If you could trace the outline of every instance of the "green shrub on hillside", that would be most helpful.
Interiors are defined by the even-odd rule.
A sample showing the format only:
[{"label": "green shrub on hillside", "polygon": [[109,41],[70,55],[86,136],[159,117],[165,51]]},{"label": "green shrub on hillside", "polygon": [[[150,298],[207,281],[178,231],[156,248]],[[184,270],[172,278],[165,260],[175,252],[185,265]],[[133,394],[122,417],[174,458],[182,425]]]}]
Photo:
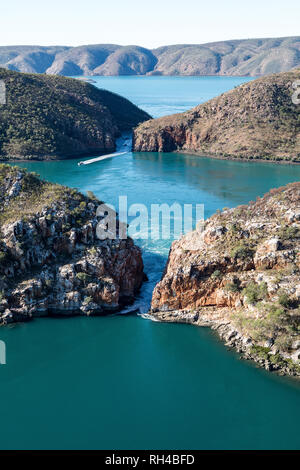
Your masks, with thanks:
[{"label": "green shrub on hillside", "polygon": [[76,274],[77,279],[78,279],[82,282],[84,283],[82,284],[87,284],[91,278],[91,276],[86,273],[80,272]]},{"label": "green shrub on hillside", "polygon": [[7,70],[0,68],[0,79],[6,83],[7,102],[6,106],[0,106],[0,156],[7,158],[20,157],[33,158],[47,156],[73,156],[93,152],[114,150],[115,139],[122,131],[130,130],[141,122],[150,119],[149,115],[119,95],[100,89],[78,80],[58,76],[25,74]]},{"label": "green shrub on hillside", "polygon": [[267,286],[267,284],[265,283],[258,284],[254,282],[250,282],[243,290],[242,292],[243,294],[246,298],[247,302],[251,304],[255,304],[259,301],[265,299],[268,291]]},{"label": "green shrub on hillside", "polygon": [[235,278],[234,278],[232,282],[228,282],[225,287],[225,291],[226,290],[229,292],[233,292],[233,293],[241,291],[240,290],[240,284],[241,284],[239,279]]},{"label": "green shrub on hillside", "polygon": [[253,257],[254,251],[254,250],[244,244],[240,244],[236,246],[230,251],[230,256],[235,259],[240,259],[244,260]]},{"label": "green shrub on hillside", "polygon": [[287,226],[282,226],[278,233],[279,238],[283,241],[285,241],[292,240],[296,238],[300,238],[300,231],[298,227],[294,226],[290,226],[286,227]]}]

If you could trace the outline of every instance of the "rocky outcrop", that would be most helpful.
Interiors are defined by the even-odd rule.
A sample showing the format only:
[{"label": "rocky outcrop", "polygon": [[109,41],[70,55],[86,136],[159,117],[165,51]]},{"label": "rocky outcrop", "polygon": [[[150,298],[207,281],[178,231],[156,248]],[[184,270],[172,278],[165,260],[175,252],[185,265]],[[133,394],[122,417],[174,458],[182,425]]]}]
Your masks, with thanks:
[{"label": "rocky outcrop", "polygon": [[293,83],[300,78],[300,69],[292,72],[268,76],[242,85],[187,112],[145,122],[135,129],[133,147],[135,151],[166,152],[180,151],[224,158],[237,158],[247,160],[262,159],[267,160],[300,162],[300,105],[294,104],[292,97],[294,92]]},{"label": "rocky outcrop", "polygon": [[116,138],[124,131],[129,131],[141,122],[151,117],[127,100],[116,94],[101,90],[88,83],[73,79],[53,76],[24,74],[0,69],[0,78],[6,85],[6,103],[0,106],[0,158],[4,160],[21,158],[26,159],[64,158],[83,155],[113,152],[116,147]]},{"label": "rocky outcrop", "polygon": [[299,37],[287,37],[222,41],[203,44],[186,44],[166,46],[151,50],[136,46],[124,46],[108,44],[89,45],[74,47],[7,46],[0,47],[0,65],[9,69],[22,72],[56,74],[71,76],[78,75],[199,75],[257,76],[286,71],[300,65],[300,54]]},{"label": "rocky outcrop", "polygon": [[205,221],[203,230],[195,230],[172,244],[166,268],[162,279],[155,288],[152,300],[152,315],[163,321],[184,322],[215,328],[227,344],[264,365],[268,369],[300,376],[300,189],[300,183],[295,183],[271,192],[246,206],[240,206],[235,209],[225,209]]},{"label": "rocky outcrop", "polygon": [[29,319],[36,316],[53,315],[94,315],[117,311],[132,302],[144,279],[142,258],[140,250],[131,239],[98,240],[96,231],[99,219],[96,215],[96,208],[101,203],[92,196],[86,197],[75,190],[44,182],[34,175],[18,168],[0,164],[0,183],[1,189],[0,204],[0,323]]}]

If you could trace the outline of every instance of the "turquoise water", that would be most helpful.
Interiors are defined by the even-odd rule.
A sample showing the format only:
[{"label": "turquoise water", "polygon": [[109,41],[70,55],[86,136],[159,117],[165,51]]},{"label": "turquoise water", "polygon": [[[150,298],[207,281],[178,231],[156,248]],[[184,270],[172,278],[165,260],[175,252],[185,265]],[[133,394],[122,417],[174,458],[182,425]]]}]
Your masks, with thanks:
[{"label": "turquoise water", "polygon": [[254,79],[249,77],[161,77],[118,76],[114,77],[89,77],[94,81],[96,86],[118,93],[129,99],[149,113],[152,117],[158,117],[170,114],[183,112],[191,108],[239,85]]},{"label": "turquoise water", "polygon": [[[39,319],[27,324],[18,324],[0,329],[0,339],[7,343],[7,365],[0,367],[0,449],[18,448],[149,449],[299,449],[300,387],[297,382],[270,374],[238,359],[236,354],[227,350],[211,331],[186,325],[173,325],[151,322],[134,315],[101,318]],[[105,201],[117,205],[118,195],[128,195],[128,204],[144,202],[149,208],[151,203],[205,203],[205,217],[226,206],[230,207],[253,200],[273,187],[300,179],[300,167],[222,161],[178,154],[129,153],[125,156],[78,168],[76,160],[21,164],[48,179],[77,188],[84,192],[90,190]],[[113,78],[99,78],[99,85],[112,89],[120,85],[120,91],[146,110],[146,104],[162,114],[158,101],[154,97],[160,81],[163,90],[169,89],[167,105],[175,109],[192,100],[191,89],[208,98],[236,84],[237,79],[209,78],[188,77],[190,86],[186,88],[186,79],[172,78]],[[171,241],[136,240],[144,250],[145,269],[150,279],[144,286],[137,302],[142,312],[147,310],[154,284],[160,278]],[[142,95],[143,83],[146,98],[143,106]],[[176,95],[174,79],[179,90]]]}]

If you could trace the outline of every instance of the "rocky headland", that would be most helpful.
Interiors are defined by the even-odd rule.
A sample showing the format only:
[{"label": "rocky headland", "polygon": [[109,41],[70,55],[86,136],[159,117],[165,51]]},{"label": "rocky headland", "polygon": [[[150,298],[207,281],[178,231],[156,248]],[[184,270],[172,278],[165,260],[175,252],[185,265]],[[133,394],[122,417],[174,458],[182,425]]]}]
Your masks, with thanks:
[{"label": "rocky headland", "polygon": [[266,369],[300,377],[300,183],[295,183],[271,191],[262,198],[258,198],[255,202],[232,209],[224,209],[205,221],[202,230],[195,230],[172,244],[164,274],[153,293],[151,315],[161,321],[190,323],[194,325],[207,326],[215,329],[228,346],[233,347],[245,357],[254,360]]},{"label": "rocky headland", "polygon": [[96,209],[100,203],[90,192],[87,197],[73,189],[43,181],[35,175],[17,167],[0,164],[0,324],[27,320],[37,316],[58,315],[99,315],[117,311],[132,303],[144,279],[142,258],[140,249],[136,247],[131,239],[99,240],[96,235],[96,229],[99,219],[96,215]]},{"label": "rocky headland", "polygon": [[54,76],[26,74],[0,69],[0,79],[5,83],[6,91],[6,104],[0,104],[0,160],[23,159],[54,159],[113,152],[116,147],[116,140],[122,132],[129,131],[141,122],[147,120],[151,117],[123,97],[105,90],[101,90],[88,83],[74,79]]},{"label": "rocky headland", "polygon": [[140,125],[134,132],[133,147],[135,151],[154,152],[172,152],[177,151],[223,158],[239,159],[252,161],[258,159],[266,161],[291,162],[300,162],[300,105],[293,102],[292,95],[296,92],[292,84],[300,78],[300,69],[293,71],[264,77],[242,85],[186,112],[148,121]]}]

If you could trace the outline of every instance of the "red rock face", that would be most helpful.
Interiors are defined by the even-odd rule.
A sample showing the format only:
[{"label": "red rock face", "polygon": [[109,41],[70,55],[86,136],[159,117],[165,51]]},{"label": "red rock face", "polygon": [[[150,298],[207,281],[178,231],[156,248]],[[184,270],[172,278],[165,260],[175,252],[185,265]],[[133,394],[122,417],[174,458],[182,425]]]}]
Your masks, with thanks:
[{"label": "red rock face", "polygon": [[[237,308],[241,306],[246,306],[243,290],[250,282],[266,282],[268,286],[267,298],[272,299],[285,287],[295,293],[300,287],[300,280],[297,271],[300,266],[299,262],[300,234],[300,182],[267,194],[263,199],[258,199],[256,203],[223,212],[215,215],[206,221],[203,233],[193,231],[172,244],[164,276],[153,292],[152,311],[191,310],[206,306]],[[280,286],[275,283],[276,273],[286,269],[284,285]]]},{"label": "red rock face", "polygon": [[[299,108],[293,104],[291,98],[292,83],[300,78],[300,70],[293,72],[289,72],[262,78],[240,86],[187,112],[145,122],[134,130],[133,147],[135,151],[165,152],[180,151],[193,152],[225,158],[229,157],[251,159],[259,158],[299,161],[300,150],[299,129]],[[288,119],[282,119],[283,109]]]}]

